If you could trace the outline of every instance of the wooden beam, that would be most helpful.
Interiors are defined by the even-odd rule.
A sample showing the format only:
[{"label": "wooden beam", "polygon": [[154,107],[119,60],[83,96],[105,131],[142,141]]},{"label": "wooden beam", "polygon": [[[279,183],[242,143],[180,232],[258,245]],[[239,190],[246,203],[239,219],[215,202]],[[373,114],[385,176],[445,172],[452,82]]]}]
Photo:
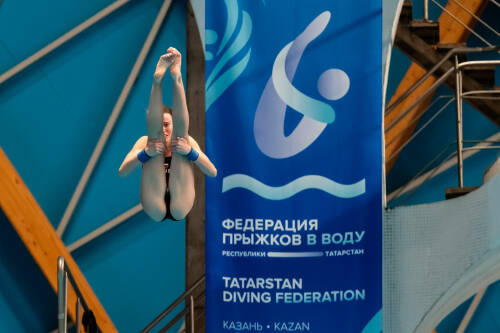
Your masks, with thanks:
[{"label": "wooden beam", "polygon": [[[431,96],[402,119],[399,124],[389,131],[385,133],[385,143],[393,142],[389,145],[386,144],[386,174],[391,170],[396,158],[389,159],[411,135],[422,113],[428,106],[432,97]],[[443,11],[439,19],[440,29],[440,43],[458,43],[465,42],[469,36],[470,32],[459,23],[452,18],[449,14]],[[406,100],[397,107],[386,117],[384,122],[386,127],[402,114],[406,108],[410,105],[429,87],[436,81],[436,77],[430,77],[415,91],[406,98]],[[425,73],[425,69],[413,62],[390,101],[387,105],[390,105],[421,77]],[[449,1],[445,8],[469,27],[473,27],[476,21],[473,16],[469,14],[453,1]],[[481,0],[461,0],[461,4],[467,8],[478,17],[481,14],[488,2]]]},{"label": "wooden beam", "polygon": [[[395,153],[410,137],[418,122],[418,120],[429,104],[433,97],[431,94],[426,100],[422,102],[417,106],[388,131],[385,132],[386,168],[386,173],[388,173],[394,164],[399,154]],[[384,125],[386,129],[391,124],[419,97],[437,80],[432,76],[426,80],[398,106],[389,114],[384,118]],[[413,63],[410,67],[397,89],[391,100],[390,104],[405,92],[409,88],[421,77],[427,72],[417,64]],[[410,122],[414,122],[411,126]]]},{"label": "wooden beam", "polygon": [[[74,260],[55,231],[52,225],[43,212],[2,149],[0,149],[0,194],[0,206],[40,268],[54,290],[57,291],[57,260],[59,256],[63,256],[68,267],[71,271],[81,292],[90,308],[94,313],[98,324],[104,332],[117,332],[116,329]],[[72,318],[76,318],[75,307],[76,297],[71,287],[68,290],[68,312]]]},{"label": "wooden beam", "polygon": [[[470,34],[471,33],[447,13],[443,11],[439,18],[440,30],[440,43],[457,43],[466,42]],[[464,24],[473,29],[476,23],[477,23],[475,18],[464,10],[454,1],[449,1],[445,8],[452,14],[463,22]],[[479,0],[460,0],[461,4],[476,16],[480,17],[482,13],[489,1]]]}]

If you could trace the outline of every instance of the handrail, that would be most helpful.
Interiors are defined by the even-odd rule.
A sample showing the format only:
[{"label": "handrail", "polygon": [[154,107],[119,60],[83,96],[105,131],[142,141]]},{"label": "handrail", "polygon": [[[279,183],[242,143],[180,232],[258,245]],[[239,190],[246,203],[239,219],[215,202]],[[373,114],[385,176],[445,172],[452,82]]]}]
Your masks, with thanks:
[{"label": "handrail", "polygon": [[[470,91],[463,93],[462,94],[462,98],[469,99],[482,99],[487,100],[485,99],[495,100],[500,99],[500,95],[500,90],[477,90],[475,91]],[[483,96],[485,95],[499,95],[499,96]]]},{"label": "handrail", "polygon": [[[485,65],[500,65],[500,60],[493,60],[471,61],[459,63],[458,60],[458,56],[455,56],[455,67],[454,65],[456,76],[456,97],[457,128],[457,155],[458,177],[458,182],[459,188],[463,189],[463,152],[472,148],[463,149],[463,113],[462,109],[463,99],[462,74],[462,70],[468,66]],[[476,90],[476,92],[482,92],[482,90]]]},{"label": "handrail", "polygon": [[[400,137],[405,134],[405,130],[409,129],[415,122],[419,120],[419,118],[415,117],[417,118],[412,119],[400,132],[395,135],[394,136],[390,141],[386,141],[385,145],[387,147],[391,145]],[[435,98],[430,105],[428,105],[424,111],[419,114],[419,117],[422,116],[436,104],[442,99],[446,98],[450,100],[454,101],[454,96],[448,95],[442,95]]]},{"label": "handrail", "polygon": [[[456,99],[453,96],[452,98],[448,100],[449,101],[437,111],[427,122],[423,125],[412,135],[397,149],[387,158],[387,161],[390,161],[395,158],[402,149],[403,149],[423,130],[440,114]],[[394,143],[394,139],[388,143],[389,146],[393,141]]]},{"label": "handrail", "polygon": [[402,119],[413,109],[432,93],[435,90],[456,70],[452,67],[444,74],[433,84],[418,98],[404,111],[385,128],[385,132],[389,131]]},{"label": "handrail", "polygon": [[[65,263],[64,257],[60,256],[58,259],[58,310],[58,333],[67,333],[68,328],[67,317],[67,285],[69,281],[75,292],[77,298],[76,305],[76,332],[80,332],[81,328],[80,313],[82,306],[85,312],[88,312],[90,309],[77,285],[71,272]],[[184,309],[171,320],[160,332],[165,332],[186,314],[191,314],[191,333],[195,333],[194,326],[194,315],[195,311],[194,306],[195,299],[192,292],[205,281],[205,274],[200,278],[195,283],[172,303],[149,324],[140,333],[150,332],[153,328],[183,301],[189,297],[190,301],[190,305],[189,309]],[[101,329],[97,326],[97,333],[102,333]]]},{"label": "handrail", "polygon": [[194,333],[194,324],[193,320],[194,316],[194,299],[192,295],[193,291],[205,281],[205,275],[204,275],[199,279],[187,290],[175,300],[163,311],[149,324],[140,332],[145,333],[149,332],[174,309],[183,301],[189,296],[190,298],[190,310],[184,309],[165,326],[160,332],[164,332],[187,313],[191,313],[191,332]]},{"label": "handrail", "polygon": [[386,107],[385,112],[385,117],[389,114],[407,97],[414,91],[428,78],[435,72],[448,60],[453,56],[457,54],[478,53],[492,52],[496,51],[500,51],[500,46],[494,46],[492,47],[488,47],[464,48],[460,47],[452,49],[434,66],[424,75],[400,96],[396,100]]},{"label": "handrail", "polygon": [[[440,84],[447,80],[449,76],[457,70],[461,70],[463,68],[471,66],[494,64],[495,65],[500,65],[500,60],[480,60],[478,61],[469,61],[460,63],[456,66],[450,68],[433,84],[418,98],[404,111],[385,128],[385,132],[388,132],[390,130],[403,118],[435,90],[439,87]],[[393,103],[394,105],[399,99]],[[497,47],[500,51],[500,46]],[[420,79],[419,81],[415,84],[419,83]]]},{"label": "handrail", "polygon": [[[58,298],[58,333],[67,333],[68,328],[67,321],[67,287],[68,279],[77,297],[75,306],[76,308],[76,316],[75,320],[76,324],[76,332],[80,332],[81,323],[80,318],[80,310],[82,306],[86,313],[90,310],[81,292],[78,287],[72,274],[69,268],[66,266],[64,257],[60,256],[58,259],[58,292],[57,290]],[[100,328],[97,326],[97,332],[101,332]]]},{"label": "handrail", "polygon": [[451,0],[454,2],[470,15],[477,21],[481,23],[491,31],[499,37],[500,37],[500,33],[497,31],[478,16],[476,15],[457,0]]},{"label": "handrail", "polygon": [[492,46],[492,44],[490,43],[480,35],[472,29],[455,15],[435,0],[431,0],[431,1],[445,12],[457,22],[461,25],[467,30],[478,38],[482,41],[488,46]]},{"label": "handrail", "polygon": [[[389,124],[385,130],[386,132],[393,128],[398,122],[433,91],[453,73],[456,75],[456,85],[455,98],[452,99],[444,106],[420,129],[406,141],[403,144],[398,150],[389,156],[388,160],[391,160],[432,121],[448,106],[451,101],[455,100],[457,105],[456,109],[457,117],[457,139],[455,142],[457,145],[457,150],[454,154],[457,155],[458,181],[459,188],[463,188],[463,153],[470,150],[493,149],[500,149],[498,146],[483,148],[474,147],[466,148],[462,147],[464,142],[462,132],[463,121],[462,116],[462,105],[463,99],[475,94],[497,94],[497,91],[483,90],[479,90],[463,92],[462,81],[462,71],[466,68],[481,65],[500,65],[500,60],[490,60],[468,61],[459,63],[457,54],[455,56],[455,62],[454,66],[450,68],[430,87],[393,121]],[[407,186],[400,188],[401,192]],[[396,198],[399,194],[399,190],[395,195]],[[500,46],[495,48],[500,49]],[[423,81],[422,78],[418,81]],[[413,88],[411,86],[409,90]],[[445,159],[452,157],[453,155]],[[450,147],[448,146],[445,150]],[[436,160],[435,158],[432,163]]]},{"label": "handrail", "polygon": [[[387,202],[390,203],[404,194],[411,192],[408,196],[409,196],[414,192],[424,183],[429,179],[445,171],[455,165],[450,160],[451,155],[446,158],[448,162],[443,161],[431,170],[423,174],[429,168],[444,155],[451,146],[456,144],[455,140],[446,146],[438,155],[425,166],[408,182],[404,185],[396,189],[387,195]],[[481,142],[473,147],[485,147],[489,146],[493,143],[500,143],[500,132],[499,132],[484,140],[464,140],[464,144],[473,141]],[[464,153],[464,159],[468,158],[476,154],[479,150],[471,151]],[[452,153],[456,155],[456,152]]]}]

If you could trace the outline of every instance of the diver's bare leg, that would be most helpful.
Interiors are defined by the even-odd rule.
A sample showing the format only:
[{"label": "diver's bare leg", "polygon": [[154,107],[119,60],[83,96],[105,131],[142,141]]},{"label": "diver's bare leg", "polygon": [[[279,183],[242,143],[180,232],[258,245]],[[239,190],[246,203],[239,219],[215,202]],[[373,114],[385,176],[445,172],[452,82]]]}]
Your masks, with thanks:
[{"label": "diver's bare leg", "polygon": [[[172,216],[177,219],[182,219],[187,215],[193,206],[195,195],[193,169],[190,161],[184,156],[173,153],[170,170],[169,187],[171,196],[170,207]],[[169,52],[172,52],[176,56],[171,66],[171,75],[173,82],[173,101],[172,108],[173,138],[182,137],[189,141],[188,129],[189,127],[189,117],[182,78],[180,70],[181,62],[181,54],[176,50],[170,47]]]},{"label": "diver's bare leg", "polygon": [[[167,184],[166,183],[164,164],[164,156],[161,154],[153,157],[143,165],[141,183],[141,194],[140,192],[141,202],[144,210],[154,221],[162,221],[166,213],[166,207],[164,199]],[[151,92],[149,107],[147,111],[147,126],[148,140],[161,138],[164,141],[163,125],[162,81],[165,73],[172,60],[170,55],[163,55],[158,62],[154,77],[154,81]]]}]

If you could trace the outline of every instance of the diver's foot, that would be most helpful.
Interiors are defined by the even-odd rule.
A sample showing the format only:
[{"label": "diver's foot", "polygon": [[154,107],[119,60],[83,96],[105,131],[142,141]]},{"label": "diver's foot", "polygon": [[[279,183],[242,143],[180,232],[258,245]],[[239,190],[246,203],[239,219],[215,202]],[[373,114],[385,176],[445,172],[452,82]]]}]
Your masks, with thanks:
[{"label": "diver's foot", "polygon": [[170,68],[171,75],[172,79],[176,80],[180,78],[181,76],[181,55],[179,51],[173,47],[169,47],[167,51],[168,53],[172,55],[172,62]]},{"label": "diver's foot", "polygon": [[154,74],[154,78],[155,82],[159,83],[162,81],[166,71],[174,61],[175,59],[175,55],[170,52],[169,53],[162,55],[159,60],[157,64],[156,69]]}]

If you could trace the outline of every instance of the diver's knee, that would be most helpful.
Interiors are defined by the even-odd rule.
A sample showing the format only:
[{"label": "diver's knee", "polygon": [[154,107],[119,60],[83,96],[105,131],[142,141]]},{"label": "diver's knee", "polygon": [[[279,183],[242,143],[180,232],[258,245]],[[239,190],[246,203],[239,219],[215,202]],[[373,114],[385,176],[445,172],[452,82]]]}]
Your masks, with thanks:
[{"label": "diver's knee", "polygon": [[191,210],[193,206],[194,202],[194,190],[191,192],[185,190],[182,194],[180,193],[176,193],[172,187],[171,193],[170,208],[170,212],[173,217],[178,220],[185,218]]},{"label": "diver's knee", "polygon": [[161,222],[163,221],[165,217],[166,211],[160,207],[148,207],[143,205],[144,210],[147,215],[154,221],[157,222]]},{"label": "diver's knee", "polygon": [[190,205],[185,202],[180,202],[182,203],[176,202],[171,202],[170,206],[170,210],[171,214],[174,219],[179,220],[186,218],[193,206],[192,202]]},{"label": "diver's knee", "polygon": [[165,216],[163,215],[157,215],[159,214],[152,215],[148,214],[151,219],[155,222],[162,222],[164,220]]},{"label": "diver's knee", "polygon": [[181,220],[185,218],[191,209],[183,209],[177,208],[179,209],[173,208],[171,206],[171,210],[170,210],[172,217],[176,220]]}]

